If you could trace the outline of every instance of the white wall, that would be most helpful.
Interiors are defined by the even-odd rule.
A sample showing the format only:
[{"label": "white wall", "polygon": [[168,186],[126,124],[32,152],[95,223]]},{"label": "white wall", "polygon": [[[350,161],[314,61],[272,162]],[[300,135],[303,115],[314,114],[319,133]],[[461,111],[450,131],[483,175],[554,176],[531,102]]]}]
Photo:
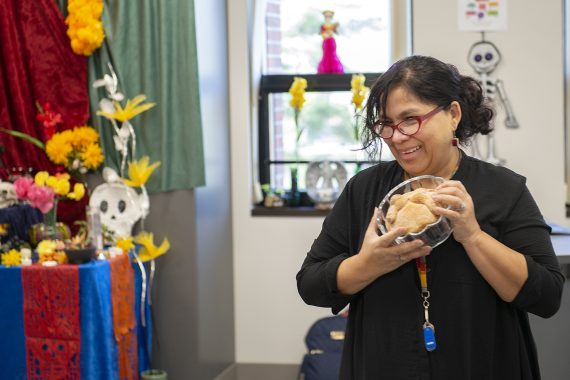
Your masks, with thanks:
[{"label": "white wall", "polygon": [[[494,43],[502,54],[502,61],[493,73],[495,77],[502,79],[521,129],[507,129],[503,122],[505,117],[503,111],[496,118],[496,135],[498,156],[506,159],[506,166],[527,177],[528,185],[545,217],[561,224],[566,224],[565,212],[564,151],[563,52],[562,1],[543,2],[538,10],[537,3],[531,0],[508,1],[508,30],[504,32],[489,32],[485,34],[485,39]],[[457,31],[457,0],[452,0],[414,1],[414,53],[434,56],[456,65],[464,74],[477,75],[467,63],[467,56],[470,46],[482,38],[479,33]]]},{"label": "white wall", "polygon": [[330,314],[327,310],[308,307],[299,298],[296,288],[295,276],[312,241],[319,232],[322,218],[281,218],[252,217],[250,213],[252,163],[250,158],[252,150],[250,116],[249,66],[247,36],[247,0],[228,0],[228,23],[230,95],[230,123],[232,187],[232,213],[234,258],[236,340],[236,363],[296,363],[301,360],[304,349],[304,334],[312,322],[318,317]]},{"label": "white wall", "polygon": [[[236,342],[236,363],[298,363],[304,351],[303,335],[315,319],[328,314],[328,310],[305,306],[297,295],[295,275],[310,245],[320,230],[322,218],[266,217],[250,217],[252,164],[251,159],[252,146],[251,142],[250,103],[247,32],[247,0],[228,0],[228,22],[230,98],[232,196],[235,296]],[[498,116],[497,137],[499,155],[507,160],[507,166],[527,177],[529,186],[545,216],[559,224],[568,224],[564,215],[563,112],[562,28],[562,7],[560,1],[536,3],[530,0],[509,1],[508,32],[488,33],[486,38],[496,44],[502,53],[503,61],[494,74],[504,80],[507,91],[521,127],[517,130],[508,130],[502,125],[503,115]],[[457,32],[456,0],[414,1],[414,53],[435,56],[458,66],[461,71],[473,74],[467,62],[467,52],[472,43],[479,40],[479,34]]]}]

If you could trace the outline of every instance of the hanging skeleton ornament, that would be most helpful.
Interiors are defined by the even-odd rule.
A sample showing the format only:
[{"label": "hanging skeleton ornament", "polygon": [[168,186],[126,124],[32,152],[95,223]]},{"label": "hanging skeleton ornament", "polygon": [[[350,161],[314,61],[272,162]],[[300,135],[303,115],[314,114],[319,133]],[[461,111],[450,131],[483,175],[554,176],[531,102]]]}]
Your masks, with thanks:
[{"label": "hanging skeleton ornament", "polygon": [[[499,51],[493,43],[485,41],[481,41],[474,44],[469,51],[468,58],[469,63],[479,76],[479,81],[482,88],[484,97],[492,101],[496,101],[497,95],[505,110],[506,115],[505,124],[506,128],[519,128],[519,125],[513,112],[512,107],[506,93],[502,80],[495,78],[491,75],[501,60],[501,56]],[[487,156],[484,157],[480,154],[477,141],[473,145],[474,155],[496,165],[503,165],[506,160],[496,157],[495,140],[493,133],[487,135]]]}]

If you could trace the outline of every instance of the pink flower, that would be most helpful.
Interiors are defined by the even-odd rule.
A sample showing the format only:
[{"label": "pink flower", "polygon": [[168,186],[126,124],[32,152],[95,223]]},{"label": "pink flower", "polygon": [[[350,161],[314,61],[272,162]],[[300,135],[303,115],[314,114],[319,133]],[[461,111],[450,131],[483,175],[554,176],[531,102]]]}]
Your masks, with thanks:
[{"label": "pink flower", "polygon": [[34,184],[34,180],[32,178],[28,177],[20,177],[14,182],[14,186],[17,197],[21,200],[25,200],[27,198],[30,187]]},{"label": "pink flower", "polygon": [[54,198],[55,194],[52,188],[44,186],[38,186],[33,184],[28,191],[28,199],[32,207],[38,208],[44,214],[51,210],[54,205]]}]

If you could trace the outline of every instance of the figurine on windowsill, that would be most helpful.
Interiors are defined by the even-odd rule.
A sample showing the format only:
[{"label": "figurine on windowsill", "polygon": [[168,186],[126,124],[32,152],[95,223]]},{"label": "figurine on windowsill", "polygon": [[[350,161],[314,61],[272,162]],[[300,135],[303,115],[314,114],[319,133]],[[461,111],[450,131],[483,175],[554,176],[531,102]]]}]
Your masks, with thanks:
[{"label": "figurine on windowsill", "polygon": [[321,25],[320,32],[323,39],[322,47],[323,55],[318,67],[317,71],[319,74],[328,73],[344,73],[344,69],[336,52],[336,43],[334,34],[336,34],[339,23],[333,21],[334,12],[331,10],[326,10],[322,12],[325,19],[324,23]]},{"label": "figurine on windowsill", "polygon": [[282,195],[282,191],[278,190],[275,191],[271,189],[269,184],[265,184],[261,186],[261,187],[265,196],[264,197],[263,205],[270,208],[275,207],[283,207],[284,203]]}]

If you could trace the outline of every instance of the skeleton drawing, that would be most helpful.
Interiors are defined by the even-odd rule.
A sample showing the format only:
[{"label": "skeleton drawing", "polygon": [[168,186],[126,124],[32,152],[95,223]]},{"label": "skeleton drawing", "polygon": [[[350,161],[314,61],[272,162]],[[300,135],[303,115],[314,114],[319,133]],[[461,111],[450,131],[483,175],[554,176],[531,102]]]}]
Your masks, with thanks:
[{"label": "skeleton drawing", "polygon": [[[519,128],[519,126],[506,93],[502,80],[495,78],[491,75],[494,70],[501,61],[501,54],[493,43],[484,40],[474,44],[471,48],[468,55],[468,61],[472,68],[477,72],[484,96],[493,102],[498,97],[504,108],[506,114],[505,125],[508,128]],[[495,138],[492,132],[486,136],[487,140],[487,152],[486,157],[482,156],[479,150],[478,141],[475,140],[473,146],[473,152],[475,156],[496,165],[503,165],[506,161],[496,156]]]}]

